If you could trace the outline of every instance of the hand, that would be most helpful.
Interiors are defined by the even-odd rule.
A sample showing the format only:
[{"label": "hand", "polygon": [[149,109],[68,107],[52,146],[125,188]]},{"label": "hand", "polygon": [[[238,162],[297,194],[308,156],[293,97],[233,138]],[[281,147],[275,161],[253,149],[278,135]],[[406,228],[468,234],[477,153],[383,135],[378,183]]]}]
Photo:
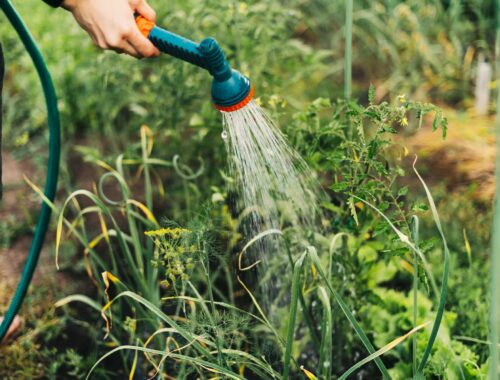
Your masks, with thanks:
[{"label": "hand", "polygon": [[159,56],[160,52],[147,38],[143,36],[136,25],[134,17],[134,11],[148,19],[154,21],[156,17],[155,11],[149,6],[145,0],[65,0],[62,6],[71,12],[81,27],[88,32],[95,45],[103,49],[108,49],[116,51],[120,53],[125,53],[138,58]]}]

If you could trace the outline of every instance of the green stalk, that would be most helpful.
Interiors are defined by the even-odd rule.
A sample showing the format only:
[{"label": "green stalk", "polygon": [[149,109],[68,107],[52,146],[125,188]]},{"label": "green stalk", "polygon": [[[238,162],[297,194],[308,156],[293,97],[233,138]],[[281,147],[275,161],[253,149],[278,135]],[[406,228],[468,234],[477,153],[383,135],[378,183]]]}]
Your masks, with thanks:
[{"label": "green stalk", "polygon": [[[299,292],[299,300],[301,305],[302,313],[305,322],[308,328],[311,335],[312,340],[317,350],[321,348],[321,344],[320,339],[316,330],[314,321],[313,321],[303,295],[302,292]],[[289,247],[287,244],[287,255],[291,266],[293,269],[294,264],[291,252]]]},{"label": "green stalk", "polygon": [[[144,175],[144,186],[146,202],[146,207],[152,212],[154,212],[153,207],[153,193],[152,188],[150,167],[148,163],[149,155],[146,129],[143,127],[141,130],[141,146]],[[157,285],[157,276],[158,270],[150,264],[153,259],[154,251],[152,239],[146,239],[146,248],[144,252],[146,256],[145,262],[147,263],[145,270],[148,285],[151,290],[151,295],[155,297],[155,301],[158,302],[160,297]]]},{"label": "green stalk", "polygon": [[197,243],[202,245],[203,249],[204,260],[201,261],[205,274],[207,282],[207,287],[211,309],[211,314],[207,311],[207,315],[211,323],[217,349],[219,365],[223,366],[224,365],[228,366],[228,364],[225,360],[222,354],[222,344],[216,321],[215,320],[216,315],[216,311],[213,293],[212,282],[210,275],[210,266],[208,254],[205,243],[200,242],[201,238]]},{"label": "green stalk", "polygon": [[318,295],[323,305],[322,339],[320,353],[320,357],[318,365],[318,373],[323,373],[323,379],[331,379],[332,365],[331,366],[332,354],[332,346],[333,322],[332,309],[329,294],[323,286],[318,287]]},{"label": "green stalk", "polygon": [[[495,196],[494,215],[492,236],[490,286],[490,342],[491,340],[490,353],[489,380],[497,380],[499,377],[499,350],[498,346],[499,340],[500,308],[500,185],[500,154],[500,92],[497,85],[497,112],[496,139],[497,143],[496,166],[496,183],[497,183]],[[500,75],[500,0],[495,1],[497,16],[497,83],[499,83]]]},{"label": "green stalk", "polygon": [[353,14],[353,0],[346,0],[345,4],[346,4],[345,31],[345,46],[344,69],[344,96],[346,100],[350,100],[352,91],[352,36]]},{"label": "green stalk", "polygon": [[[414,250],[413,257],[413,267],[414,271],[413,278],[413,327],[415,328],[417,325],[418,309],[417,311],[418,303],[418,257],[416,252]],[[413,376],[415,376],[417,372],[417,333],[414,333],[412,339],[412,346],[413,368]],[[412,232],[412,236],[415,246],[418,247],[419,241],[419,220],[417,216],[413,216]]]},{"label": "green stalk", "polygon": [[290,307],[290,311],[289,315],[288,324],[286,344],[284,358],[284,367],[282,376],[282,380],[286,380],[289,379],[290,365],[291,356],[294,339],[295,331],[295,326],[297,314],[298,298],[299,292],[301,291],[300,286],[300,277],[302,270],[302,266],[307,253],[306,251],[297,261],[294,266],[293,273],[292,289]]},{"label": "green stalk", "polygon": [[[333,287],[330,281],[326,276],[316,251],[313,247],[309,247],[308,251],[307,251],[312,260],[315,265],[318,272],[330,292],[334,297],[337,303],[360,339],[367,350],[372,356],[376,351],[362,328],[354,316],[348,305],[344,301],[341,296]],[[392,379],[381,359],[377,355],[373,360],[381,372],[383,379]]]},{"label": "green stalk", "polygon": [[[450,266],[450,255],[448,246],[442,227],[437,209],[429,189],[415,167],[415,161],[413,169],[415,173],[422,184],[426,193],[434,221],[440,235],[443,245],[443,253],[444,265],[439,303],[431,333],[425,350],[417,370],[417,376],[423,377],[423,371],[429,358],[441,324],[442,322],[445,310],[447,295],[448,282]],[[417,254],[419,250],[418,246],[414,246],[414,250]]]}]

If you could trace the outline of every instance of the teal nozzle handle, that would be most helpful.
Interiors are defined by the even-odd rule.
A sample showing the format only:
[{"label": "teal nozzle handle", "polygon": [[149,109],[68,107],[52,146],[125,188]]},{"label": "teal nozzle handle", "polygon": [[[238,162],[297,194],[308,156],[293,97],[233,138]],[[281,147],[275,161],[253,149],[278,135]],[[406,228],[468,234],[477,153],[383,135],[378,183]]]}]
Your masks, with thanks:
[{"label": "teal nozzle handle", "polygon": [[136,22],[142,34],[146,37],[162,52],[207,70],[213,78],[211,93],[213,102],[218,109],[222,111],[233,111],[242,107],[248,103],[253,95],[252,87],[248,78],[236,70],[232,70],[221,48],[215,39],[211,38],[206,38],[199,44],[155,25],[154,23],[139,15],[136,18]]},{"label": "teal nozzle handle", "polygon": [[148,36],[149,40],[162,52],[205,69],[209,70],[203,56],[200,52],[196,43],[188,39],[156,26],[154,26],[151,30]]}]

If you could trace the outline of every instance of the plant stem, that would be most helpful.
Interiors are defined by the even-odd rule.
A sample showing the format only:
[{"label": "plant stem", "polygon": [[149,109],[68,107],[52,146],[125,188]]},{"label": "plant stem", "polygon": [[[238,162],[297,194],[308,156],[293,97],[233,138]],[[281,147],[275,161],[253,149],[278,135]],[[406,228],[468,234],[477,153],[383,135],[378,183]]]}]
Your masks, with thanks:
[{"label": "plant stem", "polygon": [[[490,342],[491,340],[490,354],[489,379],[493,380],[499,379],[499,370],[498,366],[499,362],[499,350],[498,346],[499,340],[500,306],[500,210],[500,117],[500,97],[497,92],[497,115],[496,138],[497,145],[496,162],[496,186],[492,237],[491,260],[490,285]],[[500,56],[499,52],[500,46],[500,0],[495,1],[497,16],[497,78],[500,79]]]},{"label": "plant stem", "polygon": [[208,251],[204,242],[200,239],[198,244],[202,243],[204,259],[201,262],[206,276],[207,282],[207,289],[208,291],[212,315],[208,315],[213,331],[218,354],[218,359],[219,365],[223,366],[227,364],[222,353],[222,344],[219,333],[216,321],[216,311],[213,293],[212,282],[210,274],[210,260],[208,256]]},{"label": "plant stem", "polygon": [[[413,254],[413,267],[414,271],[413,278],[413,328],[417,328],[417,323],[418,313],[417,309],[418,305],[418,256],[415,251]],[[416,331],[412,338],[412,342],[413,372],[413,376],[416,376],[417,370],[417,335]],[[419,241],[419,221],[418,217],[414,216],[412,226],[412,236],[415,246],[418,247]]]},{"label": "plant stem", "polygon": [[352,91],[352,36],[353,14],[353,0],[346,0],[345,4],[346,4],[345,32],[345,41],[344,82],[344,96],[346,100],[350,100]]}]

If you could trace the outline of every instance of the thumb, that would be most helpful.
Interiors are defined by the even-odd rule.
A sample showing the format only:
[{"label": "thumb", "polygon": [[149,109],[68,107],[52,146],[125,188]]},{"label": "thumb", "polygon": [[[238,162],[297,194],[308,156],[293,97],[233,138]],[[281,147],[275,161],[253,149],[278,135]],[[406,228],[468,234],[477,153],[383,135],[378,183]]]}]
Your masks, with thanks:
[{"label": "thumb", "polygon": [[149,20],[154,21],[156,20],[156,13],[150,5],[144,0],[140,1],[136,9],[136,11],[144,17]]}]

